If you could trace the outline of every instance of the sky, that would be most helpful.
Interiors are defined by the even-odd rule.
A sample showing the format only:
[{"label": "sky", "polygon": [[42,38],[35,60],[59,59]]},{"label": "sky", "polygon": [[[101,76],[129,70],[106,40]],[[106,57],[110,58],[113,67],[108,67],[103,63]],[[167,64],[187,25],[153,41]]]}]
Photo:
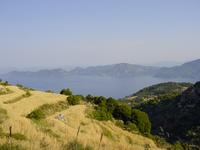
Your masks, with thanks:
[{"label": "sky", "polygon": [[200,0],[16,0],[0,0],[0,68],[13,68],[50,67],[54,68],[68,66],[88,66],[120,63],[145,64],[152,64],[160,62],[183,62],[200,58]]}]

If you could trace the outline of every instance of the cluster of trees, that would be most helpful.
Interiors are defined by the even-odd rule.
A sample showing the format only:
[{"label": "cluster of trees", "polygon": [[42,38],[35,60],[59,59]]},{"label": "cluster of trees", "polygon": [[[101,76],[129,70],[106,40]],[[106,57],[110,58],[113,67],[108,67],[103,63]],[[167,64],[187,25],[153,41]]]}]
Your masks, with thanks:
[{"label": "cluster of trees", "polygon": [[73,95],[72,89],[71,91],[69,88],[64,88],[66,89],[62,89],[60,92],[60,94],[68,96],[67,99],[67,103],[68,101],[69,105],[75,105],[80,104],[81,100],[84,100],[84,96],[80,95]]},{"label": "cluster of trees", "polygon": [[73,92],[68,88],[66,89],[62,89],[60,92],[60,94],[65,95],[73,95]]},{"label": "cluster of trees", "polygon": [[147,114],[137,109],[134,109],[127,105],[118,101],[113,98],[106,98],[102,96],[96,97],[98,96],[93,96],[89,95],[85,97],[85,99],[86,101],[92,103],[96,105],[95,109],[97,110],[94,113],[94,117],[99,120],[109,120],[113,118],[114,118],[117,120],[121,120],[123,123],[123,127],[124,127],[129,130],[137,130],[146,135],[149,135],[151,131],[151,122],[150,122]]},{"label": "cluster of trees", "polygon": [[80,104],[80,102],[82,98],[82,96],[76,95],[69,95],[71,96],[67,97],[67,102],[68,100],[69,105],[75,105]]},{"label": "cluster of trees", "polygon": [[0,85],[7,86],[9,85],[8,81],[3,81],[1,78],[0,81]]},{"label": "cluster of trees", "polygon": [[67,100],[70,105],[75,105],[79,104],[81,100],[91,103],[95,105],[95,110],[92,114],[92,117],[98,120],[110,120],[114,119],[118,120],[118,124],[120,122],[120,126],[127,129],[128,130],[133,131],[138,131],[146,135],[149,135],[151,131],[151,123],[148,116],[145,112],[139,111],[141,110],[131,108],[130,106],[115,99],[111,97],[110,98],[106,98],[102,96],[96,96],[88,95],[85,97],[81,95],[73,95],[72,91],[69,89],[62,89],[60,93],[60,94],[67,95]]}]

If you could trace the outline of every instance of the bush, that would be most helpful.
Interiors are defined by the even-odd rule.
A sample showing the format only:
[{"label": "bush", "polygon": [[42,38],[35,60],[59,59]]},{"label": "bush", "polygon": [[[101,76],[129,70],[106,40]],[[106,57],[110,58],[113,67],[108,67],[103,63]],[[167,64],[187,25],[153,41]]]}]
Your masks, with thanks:
[{"label": "bush", "polygon": [[138,131],[138,130],[142,133],[146,135],[149,135],[151,130],[151,122],[150,122],[147,114],[146,113],[136,109],[132,110],[132,108],[126,104],[120,102],[111,97],[107,99],[106,98],[101,96],[99,97],[89,95],[87,96],[86,97],[86,101],[97,105],[95,110],[92,115],[93,118],[99,120],[111,120],[112,118],[123,121],[118,125],[124,128],[124,126],[127,130],[132,131]]},{"label": "bush", "polygon": [[24,148],[19,145],[11,145],[8,143],[4,143],[6,144],[0,145],[0,150],[26,150]]},{"label": "bush", "polygon": [[89,102],[93,103],[94,96],[93,98],[93,96],[89,94],[89,95],[86,96],[85,99],[88,103]]},{"label": "bush", "polygon": [[112,119],[112,115],[108,112],[104,109],[106,108],[99,107],[98,106],[94,112],[93,111],[92,118],[93,118],[97,120],[104,121],[102,120],[108,121],[106,120],[111,120]]},{"label": "bush", "polygon": [[84,147],[82,144],[75,140],[74,140],[70,142],[63,147],[63,150],[93,150],[93,148],[89,146]]},{"label": "bush", "polygon": [[184,148],[181,144],[180,142],[176,142],[173,146],[173,148],[171,149],[176,150],[184,150]]},{"label": "bush", "polygon": [[136,109],[133,109],[131,114],[131,118],[132,122],[136,124],[140,132],[144,134],[149,135],[151,131],[151,123],[147,114],[146,113]]},{"label": "bush", "polygon": [[60,93],[60,94],[65,95],[72,95],[73,94],[71,90],[68,88],[66,89],[62,89]]},{"label": "bush", "polygon": [[111,97],[106,100],[106,105],[107,111],[111,113],[112,114],[115,108],[118,104],[116,100]]},{"label": "bush", "polygon": [[35,110],[29,114],[28,113],[27,118],[39,120],[40,119],[44,119],[45,118],[45,114],[44,111],[41,110],[41,109],[37,109]]},{"label": "bush", "polygon": [[137,125],[129,121],[128,120],[126,127],[127,130],[130,131],[138,131]]},{"label": "bush", "polygon": [[106,98],[102,96],[98,96],[100,97],[96,97],[95,96],[94,101],[93,103],[100,106],[100,107],[104,107],[106,104]]},{"label": "bush", "polygon": [[[12,133],[12,138],[14,138],[16,140],[21,140],[19,141],[26,140],[27,140],[26,136],[25,136],[22,134],[18,133],[14,133],[13,135]],[[7,137],[9,137],[9,134],[7,134]]]},{"label": "bush", "polygon": [[155,143],[158,147],[165,148],[170,150],[171,148],[171,144],[170,144],[163,138],[156,135],[157,136],[150,135],[152,136],[149,136]]},{"label": "bush", "polygon": [[81,96],[76,96],[72,95],[68,97],[67,96],[67,100],[69,104],[70,105],[75,105],[79,104],[81,100]]},{"label": "bush", "polygon": [[115,123],[115,125],[121,128],[124,128],[124,122],[121,120],[116,120]]},{"label": "bush", "polygon": [[22,96],[25,97],[30,97],[31,95],[30,91],[28,90],[26,90],[26,93]]},{"label": "bush", "polygon": [[60,102],[53,104],[45,104],[34,110],[29,114],[28,113],[27,118],[38,120],[43,119],[45,119],[46,116],[54,114],[56,112],[58,112],[68,108],[68,106],[67,102],[60,101]]},{"label": "bush", "polygon": [[130,120],[131,116],[131,109],[128,105],[122,104],[120,104],[116,106],[113,111],[113,117],[119,120],[123,120],[125,123]]},{"label": "bush", "polygon": [[1,81],[0,84],[4,86],[8,86],[9,85],[8,81],[3,81],[5,82]]}]

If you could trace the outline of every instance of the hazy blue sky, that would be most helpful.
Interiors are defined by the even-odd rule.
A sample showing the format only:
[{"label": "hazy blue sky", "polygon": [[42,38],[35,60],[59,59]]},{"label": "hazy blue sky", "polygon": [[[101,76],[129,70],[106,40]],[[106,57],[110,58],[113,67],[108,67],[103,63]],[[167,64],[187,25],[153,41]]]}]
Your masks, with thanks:
[{"label": "hazy blue sky", "polygon": [[200,0],[0,0],[0,67],[29,67],[38,66],[47,67],[96,65],[117,63],[122,62],[144,64],[151,64],[155,62],[166,61],[185,61],[200,58]]}]

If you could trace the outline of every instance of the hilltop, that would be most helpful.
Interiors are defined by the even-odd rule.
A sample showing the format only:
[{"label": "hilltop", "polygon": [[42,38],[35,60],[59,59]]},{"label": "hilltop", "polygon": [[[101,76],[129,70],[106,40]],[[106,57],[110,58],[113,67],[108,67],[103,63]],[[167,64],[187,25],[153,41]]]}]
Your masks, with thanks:
[{"label": "hilltop", "polygon": [[[134,150],[141,150],[145,149],[154,150],[160,150],[151,139],[143,136],[137,132],[130,132],[119,127],[112,121],[100,121],[90,118],[88,112],[94,109],[92,104],[81,100],[80,104],[74,105],[68,105],[70,104],[65,102],[68,96],[50,92],[51,91],[46,92],[38,91],[24,87],[20,85],[16,86],[9,85],[7,83],[0,85],[0,133],[1,131],[0,142],[1,145],[6,143],[17,150],[26,149],[35,150],[46,149],[58,150],[72,148],[74,147],[74,141],[79,143],[75,145],[80,148],[85,146],[85,149],[105,149],[114,150],[119,149]],[[9,127],[12,127],[12,135],[9,139]],[[18,148],[14,145],[19,145]]]}]

